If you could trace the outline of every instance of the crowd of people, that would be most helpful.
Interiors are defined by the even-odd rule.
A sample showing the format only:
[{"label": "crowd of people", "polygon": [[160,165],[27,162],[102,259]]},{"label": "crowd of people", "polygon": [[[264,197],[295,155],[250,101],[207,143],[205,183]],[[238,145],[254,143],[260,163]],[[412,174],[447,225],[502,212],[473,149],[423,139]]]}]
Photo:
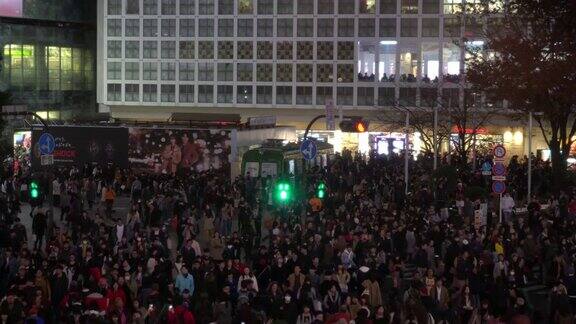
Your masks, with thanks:
[{"label": "crowd of people", "polygon": [[[2,179],[0,215],[0,323],[353,323],[529,323],[538,320],[551,323],[574,323],[572,295],[576,295],[574,255],[576,200],[572,190],[532,200],[524,213],[515,213],[514,199],[520,200],[521,184],[511,193],[505,221],[500,222],[490,197],[471,195],[469,189],[482,182],[482,175],[433,174],[424,162],[412,162],[409,192],[404,185],[402,157],[372,155],[368,158],[346,152],[331,159],[327,166],[314,168],[294,180],[296,191],[293,203],[280,206],[273,198],[274,179],[242,176],[230,181],[229,175],[210,171],[202,174],[183,171],[164,175],[136,174],[103,166],[65,169],[49,174],[33,175],[42,185],[45,201],[34,202],[32,212],[25,214],[27,177],[7,174]],[[537,312],[523,288],[535,283],[552,287],[548,313]],[[326,184],[328,195],[318,203],[314,190],[320,181]],[[515,175],[523,170],[519,161],[510,164]],[[127,211],[117,206],[121,200],[129,201]]]}]

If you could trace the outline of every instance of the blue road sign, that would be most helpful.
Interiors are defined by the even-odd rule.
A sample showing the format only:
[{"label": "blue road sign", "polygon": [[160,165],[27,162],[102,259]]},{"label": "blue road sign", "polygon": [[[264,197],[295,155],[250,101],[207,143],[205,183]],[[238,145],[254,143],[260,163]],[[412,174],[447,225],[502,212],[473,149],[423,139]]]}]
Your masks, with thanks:
[{"label": "blue road sign", "polygon": [[53,136],[49,133],[43,133],[40,137],[38,141],[39,148],[41,155],[48,155],[52,154],[55,148],[55,141]]},{"label": "blue road sign", "polygon": [[492,185],[492,189],[493,193],[498,194],[503,194],[506,190],[506,184],[502,181],[494,181]]},{"label": "blue road sign", "polygon": [[316,143],[312,140],[307,139],[302,142],[300,146],[300,151],[305,159],[308,160],[314,160],[317,154],[317,148]]},{"label": "blue road sign", "polygon": [[483,163],[481,168],[482,172],[482,175],[488,176],[492,174],[492,166],[490,162],[488,161],[487,161]]},{"label": "blue road sign", "polygon": [[498,162],[496,163],[495,163],[492,171],[494,176],[504,176],[506,173],[506,168],[503,163]]}]

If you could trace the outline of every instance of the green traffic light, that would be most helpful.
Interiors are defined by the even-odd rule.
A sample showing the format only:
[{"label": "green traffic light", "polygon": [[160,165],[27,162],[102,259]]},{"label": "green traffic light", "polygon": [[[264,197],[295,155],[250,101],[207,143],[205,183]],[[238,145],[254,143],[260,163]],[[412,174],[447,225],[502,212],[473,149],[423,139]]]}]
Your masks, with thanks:
[{"label": "green traffic light", "polygon": [[318,184],[317,189],[317,198],[323,199],[325,197],[326,191],[325,192],[326,187],[324,183],[322,183],[322,182]]},{"label": "green traffic light", "polygon": [[33,199],[35,199],[39,197],[39,195],[38,184],[35,182],[31,182],[30,185],[30,197]]},{"label": "green traffic light", "polygon": [[290,198],[290,184],[282,182],[281,182],[276,185],[276,194],[277,200],[281,202],[285,202],[289,200]]}]

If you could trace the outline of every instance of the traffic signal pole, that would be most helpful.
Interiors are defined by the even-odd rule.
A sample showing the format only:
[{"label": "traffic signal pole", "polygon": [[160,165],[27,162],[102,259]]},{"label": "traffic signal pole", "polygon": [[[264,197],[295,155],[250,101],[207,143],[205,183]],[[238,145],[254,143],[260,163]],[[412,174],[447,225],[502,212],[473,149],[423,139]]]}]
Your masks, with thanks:
[{"label": "traffic signal pole", "polygon": [[327,117],[325,116],[327,115],[323,114],[315,117],[310,121],[306,128],[304,135],[304,140],[306,140],[308,136],[308,134],[310,130],[314,123],[318,120]]}]

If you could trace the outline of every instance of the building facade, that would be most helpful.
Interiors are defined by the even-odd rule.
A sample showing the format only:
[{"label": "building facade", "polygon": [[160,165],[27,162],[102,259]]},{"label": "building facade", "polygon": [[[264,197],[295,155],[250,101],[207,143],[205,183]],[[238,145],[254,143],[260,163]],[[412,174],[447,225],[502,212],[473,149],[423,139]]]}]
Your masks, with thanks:
[{"label": "building facade", "polygon": [[2,69],[0,73],[0,90],[11,93],[11,105],[23,106],[26,110],[34,111],[44,118],[54,120],[73,120],[97,113],[96,95],[96,1],[52,0],[11,0],[0,3],[0,42],[2,58]]},{"label": "building facade", "polygon": [[[327,105],[351,115],[373,116],[390,107],[419,107],[426,109],[437,106],[452,107],[473,102],[474,106],[505,108],[503,103],[491,101],[489,97],[472,94],[467,88],[463,77],[470,48],[483,46],[482,29],[491,27],[498,19],[497,14],[490,17],[470,14],[484,5],[482,0],[100,0],[98,11],[98,100],[103,110],[118,118],[131,119],[165,120],[174,112],[235,112],[245,116],[274,115],[283,123],[302,129],[311,118],[324,112]],[[505,141],[505,131],[514,133],[515,143],[524,142],[522,125],[513,129],[485,130],[490,140]],[[493,9],[499,8],[497,3],[492,3]]]},{"label": "building facade", "polygon": [[[464,19],[461,14],[463,0],[103,0],[99,22],[102,27],[99,39],[102,52],[99,71],[99,102],[109,106],[162,106],[166,110],[177,107],[220,108],[260,108],[281,114],[287,108],[323,109],[328,101],[344,108],[372,108],[398,104],[408,106],[433,106],[441,99],[457,103],[463,94],[459,76],[464,69],[465,46],[482,44],[481,39],[476,39],[479,29],[487,23],[484,19],[469,17]],[[474,0],[469,5],[477,6],[480,0]],[[465,35],[467,42],[460,41]]]}]

